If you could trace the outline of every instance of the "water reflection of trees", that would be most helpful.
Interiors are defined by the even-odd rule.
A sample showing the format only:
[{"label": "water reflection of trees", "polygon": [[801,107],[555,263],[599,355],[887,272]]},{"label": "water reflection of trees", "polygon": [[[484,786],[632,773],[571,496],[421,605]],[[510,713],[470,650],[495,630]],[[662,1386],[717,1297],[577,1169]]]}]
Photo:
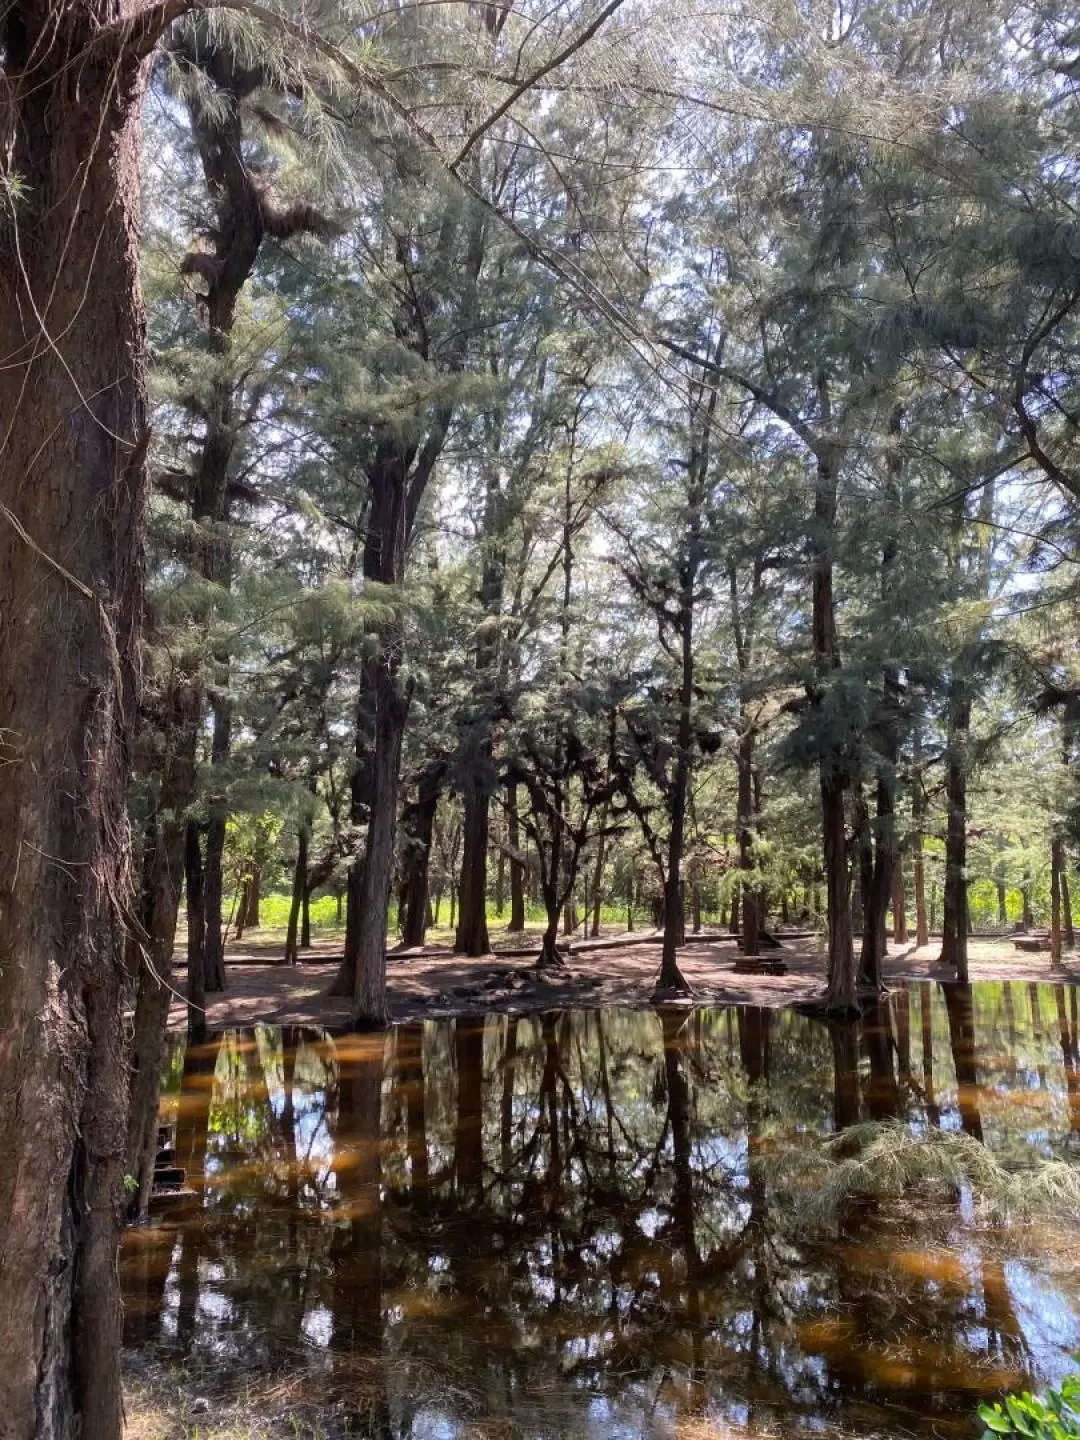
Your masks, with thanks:
[{"label": "water reflection of trees", "polygon": [[881,1003],[856,1030],[755,1008],[713,1012],[581,1012],[405,1026],[383,1037],[328,1038],[259,1028],[189,1050],[175,1103],[177,1162],[189,1171],[192,1192],[164,1210],[157,1231],[170,1245],[131,1247],[126,1261],[133,1343],[157,1333],[212,1363],[297,1372],[346,1411],[362,1434],[407,1435],[417,1409],[435,1410],[455,1427],[471,1416],[514,1417],[524,1432],[602,1434],[643,1415],[882,1419],[884,1401],[910,1412],[968,1415],[971,1396],[1019,1373],[1031,1360],[1003,1261],[1002,1241],[965,1226],[963,1197],[931,1208],[863,1207],[836,1240],[815,1240],[771,1194],[768,1167],[754,1160],[864,1119],[902,1119],[915,1126],[959,1126],[1003,1148],[1031,1143],[1033,1113],[1040,1112],[1039,1145],[1052,1148],[1077,1132],[1076,1029],[1068,998],[1003,986],[922,988]]}]

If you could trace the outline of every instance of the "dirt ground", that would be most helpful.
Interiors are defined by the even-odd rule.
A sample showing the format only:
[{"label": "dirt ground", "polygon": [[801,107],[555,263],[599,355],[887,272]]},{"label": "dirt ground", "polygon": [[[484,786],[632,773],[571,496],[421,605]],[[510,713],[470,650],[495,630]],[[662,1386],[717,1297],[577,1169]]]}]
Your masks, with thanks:
[{"label": "dirt ground", "polygon": [[[619,936],[574,947],[564,970],[543,975],[534,969],[533,953],[494,954],[474,960],[447,951],[389,952],[387,968],[390,1008],[394,1021],[493,1011],[514,1013],[566,1006],[645,1006],[651,1002],[661,959],[657,936]],[[341,942],[319,940],[298,967],[268,963],[271,947],[236,944],[229,948],[226,993],[209,997],[207,1021],[212,1028],[245,1027],[257,1022],[315,1025],[337,1030],[348,1026],[350,1001],[325,994],[341,956]],[[813,942],[785,943],[782,954],[789,970],[783,975],[735,975],[736,944],[727,934],[709,933],[690,938],[678,961],[692,992],[691,1003],[707,1006],[737,1003],[779,1007],[813,999],[822,990],[824,962]],[[1080,981],[1080,956],[1068,956],[1064,965],[1053,969],[1047,952],[1018,952],[1010,941],[970,941],[970,979]],[[940,941],[926,947],[892,946],[884,970],[887,981],[952,979],[937,963]],[[170,1028],[185,1028],[186,1009],[181,978],[170,1014]]]}]

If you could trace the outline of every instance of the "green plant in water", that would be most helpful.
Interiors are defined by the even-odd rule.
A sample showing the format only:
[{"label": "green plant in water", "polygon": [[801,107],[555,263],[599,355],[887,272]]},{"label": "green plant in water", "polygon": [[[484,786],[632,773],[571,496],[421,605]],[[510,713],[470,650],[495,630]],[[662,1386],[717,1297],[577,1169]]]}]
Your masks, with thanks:
[{"label": "green plant in water", "polygon": [[1020,1436],[1032,1440],[1076,1440],[1080,1435],[1080,1374],[1073,1374],[1065,1378],[1059,1389],[1050,1389],[1040,1396],[1034,1396],[1028,1391],[1007,1395],[1003,1402],[979,1405],[978,1415],[984,1427],[981,1440],[995,1440],[999,1436]]}]

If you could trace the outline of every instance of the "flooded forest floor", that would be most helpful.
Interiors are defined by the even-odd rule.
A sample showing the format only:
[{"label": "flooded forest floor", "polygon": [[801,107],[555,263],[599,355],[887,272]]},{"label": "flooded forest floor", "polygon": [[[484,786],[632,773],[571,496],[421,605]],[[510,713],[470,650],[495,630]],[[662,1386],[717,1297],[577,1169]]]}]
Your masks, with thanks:
[{"label": "flooded forest floor", "polygon": [[[540,973],[535,969],[535,949],[527,948],[472,959],[439,947],[409,952],[390,950],[387,965],[390,1012],[394,1021],[496,1012],[527,1013],[570,1005],[581,1008],[648,1006],[661,964],[659,936],[622,934],[574,945],[563,968]],[[227,991],[208,997],[207,1024],[213,1029],[247,1026],[257,1022],[346,1028],[352,1007],[350,1000],[326,994],[341,958],[340,939],[318,939],[296,967],[281,964],[282,946],[256,940],[231,944],[227,959]],[[736,942],[725,932],[707,931],[689,938],[678,959],[691,991],[691,1003],[708,1006],[732,1004],[783,1007],[814,999],[824,984],[824,959],[813,942],[791,942],[770,954],[785,961],[785,974],[735,974]],[[1063,964],[1053,968],[1048,952],[1019,952],[1009,940],[973,940],[969,942],[970,980],[1077,981],[1080,977],[1080,954],[1067,954]],[[886,982],[954,979],[953,973],[938,963],[940,940],[923,947],[890,944],[885,969]],[[182,1029],[187,1024],[183,980],[179,979],[170,1015],[170,1029]],[[182,958],[177,954],[176,970],[182,975]]]}]

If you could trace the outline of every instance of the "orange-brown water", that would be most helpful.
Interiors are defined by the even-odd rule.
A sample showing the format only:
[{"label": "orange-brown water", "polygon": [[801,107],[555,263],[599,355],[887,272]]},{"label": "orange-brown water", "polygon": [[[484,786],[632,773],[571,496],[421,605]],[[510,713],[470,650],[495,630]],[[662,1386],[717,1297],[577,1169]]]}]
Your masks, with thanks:
[{"label": "orange-brown water", "polygon": [[828,1134],[863,1119],[900,1120],[916,1131],[966,1129],[1016,1168],[1036,1157],[1080,1158],[1080,1092],[1076,989],[1022,984],[944,988],[926,983],[899,992],[859,1029],[837,1029],[795,1013],[746,1008],[674,1014],[617,1010],[430,1022],[371,1037],[266,1028],[228,1033],[170,1056],[163,1109],[185,1190],[156,1200],[151,1225],[127,1233],[123,1259],[128,1345],[196,1367],[221,1394],[290,1392],[334,1432],[438,1440],[470,1436],[559,1437],[706,1436],[749,1428],[788,1435],[836,1427],[861,1435],[972,1434],[973,1405],[1004,1387],[1060,1377],[1080,1343],[1080,1221],[992,1223],[963,1185],[830,1213],[817,1194],[790,1182]]}]

